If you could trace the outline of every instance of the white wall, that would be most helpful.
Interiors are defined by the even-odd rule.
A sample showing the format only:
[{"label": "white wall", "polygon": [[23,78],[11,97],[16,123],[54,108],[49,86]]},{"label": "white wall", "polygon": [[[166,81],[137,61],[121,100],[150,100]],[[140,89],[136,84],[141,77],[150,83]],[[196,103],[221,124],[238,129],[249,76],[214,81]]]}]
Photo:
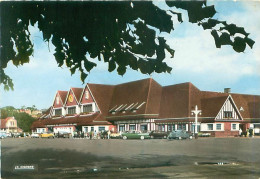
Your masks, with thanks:
[{"label": "white wall", "polygon": [[70,126],[65,126],[63,127],[53,127],[53,132],[55,133],[62,132],[73,133],[74,131],[74,127]]},{"label": "white wall", "polygon": [[45,133],[47,131],[46,128],[36,128],[36,133]]},{"label": "white wall", "polygon": [[100,131],[99,131],[99,127],[105,127],[105,130],[108,131],[109,130],[109,126],[104,126],[106,125],[102,126],[103,125],[99,126],[82,126],[82,131],[85,132],[91,132],[91,127],[95,127],[94,128],[93,132],[97,131],[95,132],[102,132]]},{"label": "white wall", "polygon": [[[200,131],[224,131],[224,125],[226,124],[222,123],[201,123]],[[213,130],[208,130],[208,124],[213,124]],[[216,124],[221,124],[221,130],[217,130],[216,128]]]}]

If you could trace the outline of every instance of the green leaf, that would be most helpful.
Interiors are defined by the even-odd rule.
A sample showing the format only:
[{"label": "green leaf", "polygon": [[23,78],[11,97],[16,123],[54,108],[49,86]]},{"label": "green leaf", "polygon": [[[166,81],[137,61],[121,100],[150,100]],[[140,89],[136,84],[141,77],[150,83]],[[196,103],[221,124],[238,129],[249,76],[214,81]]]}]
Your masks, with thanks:
[{"label": "green leaf", "polygon": [[124,66],[118,66],[117,70],[118,74],[123,76],[124,75],[126,71],[126,67]]},{"label": "green leaf", "polygon": [[114,70],[116,67],[115,61],[114,60],[110,60],[109,62],[109,66],[108,71],[110,72],[114,71]]},{"label": "green leaf", "polygon": [[81,81],[84,83],[85,80],[88,75],[86,73],[82,72],[81,73]]},{"label": "green leaf", "polygon": [[253,48],[253,46],[255,42],[255,41],[247,37],[246,36],[245,41],[250,47],[251,48]]},{"label": "green leaf", "polygon": [[223,45],[231,45],[232,43],[231,38],[230,40],[230,35],[228,33],[224,32],[225,33],[222,33],[219,39],[220,40],[220,44]]},{"label": "green leaf", "polygon": [[212,30],[211,33],[214,38],[216,47],[219,48],[221,47],[220,40],[219,36],[216,30]]},{"label": "green leaf", "polygon": [[245,48],[246,48],[246,44],[245,39],[244,39],[240,37],[235,37],[234,41],[233,48],[236,52],[244,52]]},{"label": "green leaf", "polygon": [[96,63],[91,62],[86,59],[84,61],[84,66],[87,71],[90,72],[91,69],[96,66]]},{"label": "green leaf", "polygon": [[175,50],[174,50],[171,48],[170,47],[168,44],[165,44],[165,47],[167,51],[171,54],[171,58],[175,57],[174,56]]}]

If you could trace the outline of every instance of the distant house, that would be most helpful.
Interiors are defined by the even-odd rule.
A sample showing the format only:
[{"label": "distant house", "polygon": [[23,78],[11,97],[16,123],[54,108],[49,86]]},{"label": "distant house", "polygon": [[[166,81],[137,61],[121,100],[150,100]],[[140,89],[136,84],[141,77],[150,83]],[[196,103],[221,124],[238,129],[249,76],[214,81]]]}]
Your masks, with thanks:
[{"label": "distant house", "polygon": [[26,114],[32,115],[32,113],[30,109],[20,109],[19,112],[22,113],[28,113]]},{"label": "distant house", "polygon": [[4,132],[10,133],[21,132],[21,130],[22,129],[18,128],[17,124],[17,120],[13,117],[8,117],[5,119],[1,119],[1,131],[6,131]]},{"label": "distant house", "polygon": [[209,133],[213,136],[219,137],[234,136],[239,135],[240,128],[244,133],[249,127],[254,128],[255,132],[260,134],[260,95],[250,95],[230,93],[230,89],[222,92],[201,91],[191,83],[184,83],[167,86],[162,86],[151,78],[140,80],[116,85],[88,84],[84,88],[72,88],[68,91],[58,91],[55,96],[52,105],[46,113],[37,121],[33,123],[32,130],[43,131],[50,130],[54,132],[64,131],[71,132],[78,130],[84,132],[108,130],[112,130],[120,132],[132,130],[145,131],[150,131],[154,130],[163,131],[183,130],[195,132],[195,117],[190,113],[197,106],[203,112],[198,117],[198,131],[202,133]]}]

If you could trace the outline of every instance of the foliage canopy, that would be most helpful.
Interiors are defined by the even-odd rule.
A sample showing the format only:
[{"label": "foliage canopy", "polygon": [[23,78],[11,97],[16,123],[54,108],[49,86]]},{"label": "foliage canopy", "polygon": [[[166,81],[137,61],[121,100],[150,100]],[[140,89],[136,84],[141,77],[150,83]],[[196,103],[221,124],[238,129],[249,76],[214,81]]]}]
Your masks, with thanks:
[{"label": "foliage canopy", "polygon": [[84,81],[88,74],[96,65],[94,58],[108,63],[108,72],[116,70],[120,76],[126,72],[127,66],[144,74],[159,73],[166,72],[170,73],[172,69],[164,62],[166,50],[174,58],[174,50],[167,44],[167,40],[157,31],[162,32],[171,33],[174,29],[171,17],[176,15],[179,22],[183,22],[182,14],[178,11],[179,9],[186,10],[189,18],[188,21],[201,26],[205,29],[209,29],[215,41],[216,47],[219,48],[223,45],[231,45],[236,52],[243,52],[248,44],[252,49],[254,41],[248,37],[249,33],[246,32],[243,27],[238,27],[234,24],[228,24],[224,21],[220,21],[212,18],[216,12],[214,6],[207,6],[207,1],[166,1],[167,6],[169,6],[171,10],[163,10],[156,6],[150,1],[143,2],[139,1],[100,2],[1,2],[1,21],[2,25],[1,34],[1,62],[0,72],[1,78],[0,84],[3,84],[6,90],[13,89],[12,79],[3,72],[10,60],[14,65],[18,66],[29,62],[30,57],[33,53],[34,46],[30,39],[29,25],[35,25],[38,21],[38,28],[43,34],[44,41],[51,41],[55,47],[55,51],[54,55],[59,67],[65,64],[70,70],[73,75],[77,69],[81,72],[81,80]]}]

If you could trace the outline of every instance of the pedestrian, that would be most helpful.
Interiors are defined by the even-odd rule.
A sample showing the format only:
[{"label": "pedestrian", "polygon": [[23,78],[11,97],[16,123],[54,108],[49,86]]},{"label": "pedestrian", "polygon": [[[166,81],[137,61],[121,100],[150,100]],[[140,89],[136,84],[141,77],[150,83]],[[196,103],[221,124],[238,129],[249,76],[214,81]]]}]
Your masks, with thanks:
[{"label": "pedestrian", "polygon": [[91,140],[93,136],[92,137],[93,133],[91,130],[89,134],[90,140]]},{"label": "pedestrian", "polygon": [[84,134],[84,130],[81,134],[81,136],[83,139],[85,135]]},{"label": "pedestrian", "polygon": [[97,136],[97,133],[95,129],[94,133],[94,137],[96,140]]},{"label": "pedestrian", "polygon": [[110,135],[111,133],[109,129],[107,133],[108,135],[108,139],[110,139]]},{"label": "pedestrian", "polygon": [[239,135],[241,138],[242,134],[242,129],[240,127],[239,131]]},{"label": "pedestrian", "polygon": [[253,129],[251,127],[249,130],[249,136],[252,137],[253,137]]}]

